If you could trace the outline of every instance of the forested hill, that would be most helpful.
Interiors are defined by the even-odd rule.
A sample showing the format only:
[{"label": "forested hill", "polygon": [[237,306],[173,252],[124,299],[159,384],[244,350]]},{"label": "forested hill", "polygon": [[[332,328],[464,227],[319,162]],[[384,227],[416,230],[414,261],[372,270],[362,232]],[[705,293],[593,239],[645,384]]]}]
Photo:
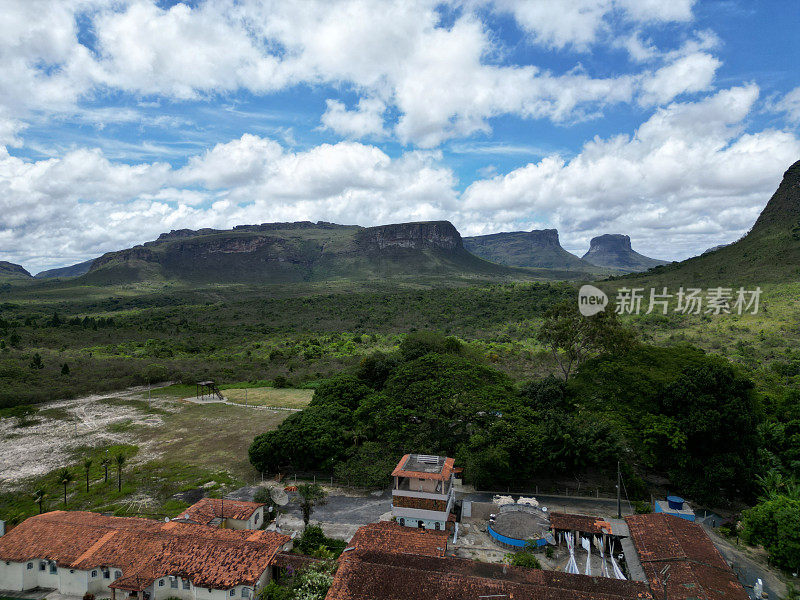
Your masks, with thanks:
[{"label": "forested hill", "polygon": [[733,243],[681,262],[655,268],[642,275],[631,275],[625,279],[646,277],[648,281],[658,285],[724,285],[729,287],[748,284],[786,283],[800,281],[800,160],[787,170],[778,188],[768,202],[750,231],[741,239]]}]

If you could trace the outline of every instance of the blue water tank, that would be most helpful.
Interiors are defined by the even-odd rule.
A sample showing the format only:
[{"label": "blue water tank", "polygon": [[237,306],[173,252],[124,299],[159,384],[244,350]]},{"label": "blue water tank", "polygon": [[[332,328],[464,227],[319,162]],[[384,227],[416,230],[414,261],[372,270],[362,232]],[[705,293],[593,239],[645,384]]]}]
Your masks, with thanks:
[{"label": "blue water tank", "polygon": [[676,496],[667,496],[667,500],[669,508],[675,510],[683,510],[684,499],[680,497]]}]

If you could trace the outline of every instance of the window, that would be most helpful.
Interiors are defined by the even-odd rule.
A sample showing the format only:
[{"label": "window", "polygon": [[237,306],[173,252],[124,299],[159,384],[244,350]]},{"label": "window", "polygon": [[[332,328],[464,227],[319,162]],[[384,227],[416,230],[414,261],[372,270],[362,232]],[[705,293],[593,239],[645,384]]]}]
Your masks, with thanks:
[{"label": "window", "polygon": [[114,573],[115,580],[116,579],[118,579],[122,577],[122,572],[118,570]]},{"label": "window", "polygon": [[49,572],[51,574],[57,574],[57,565],[54,563],[50,563]]},{"label": "window", "polygon": [[254,523],[258,524],[257,523],[259,522],[260,514],[258,513],[257,512],[255,516]]},{"label": "window", "polygon": [[27,570],[31,570],[33,568],[33,564],[32,562],[28,562],[26,566]]},{"label": "window", "polygon": [[188,579],[184,579],[183,582],[183,589],[185,590],[189,590],[190,588],[190,582]]},{"label": "window", "polygon": [[170,583],[170,587],[174,589],[176,589],[178,588],[178,584],[177,579],[173,578],[171,578]]},{"label": "window", "polygon": [[250,598],[250,589],[245,587],[246,588],[242,588],[241,594],[242,598]]},{"label": "window", "polygon": [[47,566],[46,562],[42,561],[40,561],[39,566],[39,570],[41,571],[45,571]]},{"label": "window", "polygon": [[436,530],[440,530],[440,523],[438,522],[435,523],[435,528]]},{"label": "window", "polygon": [[97,577],[97,572],[96,570],[92,570],[91,573],[91,577],[93,578]]},{"label": "window", "polygon": [[231,597],[235,596],[235,588],[233,588],[229,590],[229,594]]},{"label": "window", "polygon": [[70,574],[74,574],[74,569],[70,569]]},{"label": "window", "polygon": [[160,579],[159,582],[159,587],[163,587],[165,585],[165,581],[162,579]]},{"label": "window", "polygon": [[108,570],[103,570],[102,572],[104,580],[105,579],[110,579],[110,573]]}]

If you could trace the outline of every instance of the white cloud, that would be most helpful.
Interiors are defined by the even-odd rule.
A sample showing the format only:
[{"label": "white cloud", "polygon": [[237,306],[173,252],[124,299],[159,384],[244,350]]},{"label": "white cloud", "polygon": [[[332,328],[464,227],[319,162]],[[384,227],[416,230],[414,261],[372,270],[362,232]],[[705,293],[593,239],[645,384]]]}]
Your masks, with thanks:
[{"label": "white cloud", "polygon": [[521,27],[530,33],[534,42],[549,48],[562,49],[568,46],[580,51],[587,51],[602,35],[611,31],[613,19],[636,23],[687,21],[692,19],[693,0],[567,0],[556,2],[549,0],[495,0],[494,5],[500,10],[510,12]]},{"label": "white cloud", "polygon": [[356,110],[348,110],[344,104],[337,100],[330,99],[326,101],[327,108],[321,119],[323,126],[343,136],[356,139],[374,136],[385,136],[386,132],[384,127],[383,116],[386,110],[386,105],[381,99],[365,97],[360,99]]},{"label": "white cloud", "polygon": [[560,229],[564,243],[576,251],[585,252],[590,237],[611,231],[630,234],[639,250],[658,257],[683,258],[714,244],[734,240],[748,229],[779,181],[782,173],[800,155],[800,140],[789,133],[769,130],[751,134],[742,133],[741,122],[748,116],[758,96],[758,89],[754,85],[723,90],[701,102],[671,105],[659,110],[630,137],[623,135],[588,142],[570,162],[554,155],[501,176],[471,184],[464,193],[460,223],[482,223],[489,219],[508,225],[540,219]]},{"label": "white cloud", "polygon": [[785,114],[792,124],[796,124],[800,123],[800,87],[796,87],[785,95],[776,100],[774,99],[770,102],[768,108],[774,112]]},{"label": "white cloud", "polygon": [[650,77],[645,78],[642,84],[639,102],[644,106],[665,104],[684,93],[691,93],[703,91],[710,89],[716,71],[722,63],[712,55],[702,52],[696,52],[679,58],[673,62],[659,69]]},{"label": "white cloud", "polygon": [[[0,49],[4,70],[0,102],[16,119],[36,110],[75,115],[80,98],[91,98],[108,90],[180,100],[209,98],[243,89],[262,95],[301,84],[348,85],[363,95],[354,111],[332,97],[322,118],[322,125],[350,139],[384,135],[384,113],[399,114],[395,132],[401,142],[431,148],[450,138],[490,131],[490,118],[510,114],[529,119],[548,119],[561,123],[596,116],[605,106],[633,100],[639,79],[634,73],[597,77],[580,69],[555,74],[533,65],[502,65],[496,59],[503,49],[469,3],[453,2],[459,16],[452,25],[442,25],[436,0],[418,0],[388,4],[379,0],[283,2],[277,0],[205,1],[194,7],[179,3],[165,10],[149,0],[124,0],[112,3],[95,0],[42,1],[12,4],[13,9],[0,17]],[[541,41],[554,47],[591,45],[615,14],[632,23],[689,19],[692,2],[675,1],[669,9],[648,1],[645,6],[620,0],[577,0],[565,4],[534,0],[506,5],[498,0],[500,10],[508,10]],[[694,78],[685,86],[687,91],[707,88],[713,57],[696,57],[674,64],[673,71],[654,77],[646,94],[648,103],[675,96],[668,78],[681,67]],[[95,39],[93,51],[78,42],[77,13],[89,20]],[[103,124],[114,116],[96,112],[83,116]],[[648,47],[641,43],[630,52],[648,53]]]}]

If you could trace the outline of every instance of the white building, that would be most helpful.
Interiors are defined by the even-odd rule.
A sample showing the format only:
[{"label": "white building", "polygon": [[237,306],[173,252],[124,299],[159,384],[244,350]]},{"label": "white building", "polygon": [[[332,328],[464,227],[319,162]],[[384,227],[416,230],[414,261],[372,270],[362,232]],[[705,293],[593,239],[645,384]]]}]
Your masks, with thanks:
[{"label": "white building", "polygon": [[454,459],[445,457],[414,454],[408,454],[403,456],[392,474],[394,480],[392,491],[392,514],[399,524],[410,527],[417,527],[444,531],[453,506],[455,497],[453,485],[454,473]]},{"label": "white building", "polygon": [[240,531],[172,521],[165,523],[147,519],[104,516],[96,513],[55,511],[30,518],[0,538],[0,589],[22,591],[39,587],[57,589],[60,593],[81,596],[86,593],[116,596],[120,592],[140,599],[161,600],[172,597],[188,600],[228,600],[253,598],[255,591],[268,582],[276,554],[292,547],[288,536],[266,531]]}]

